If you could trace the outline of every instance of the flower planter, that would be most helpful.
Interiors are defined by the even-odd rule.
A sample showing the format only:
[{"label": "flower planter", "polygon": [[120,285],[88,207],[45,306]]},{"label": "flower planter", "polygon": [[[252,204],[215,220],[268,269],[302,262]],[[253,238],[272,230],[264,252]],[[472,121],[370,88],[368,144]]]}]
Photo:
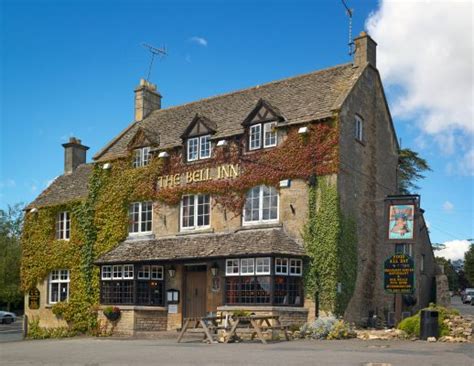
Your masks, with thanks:
[{"label": "flower planter", "polygon": [[110,321],[117,321],[120,317],[121,316],[121,312],[119,308],[117,307],[108,307],[103,310],[103,312],[104,316]]},{"label": "flower planter", "polygon": [[111,313],[109,314],[104,314],[108,320],[113,321],[117,321],[120,317],[120,313]]}]

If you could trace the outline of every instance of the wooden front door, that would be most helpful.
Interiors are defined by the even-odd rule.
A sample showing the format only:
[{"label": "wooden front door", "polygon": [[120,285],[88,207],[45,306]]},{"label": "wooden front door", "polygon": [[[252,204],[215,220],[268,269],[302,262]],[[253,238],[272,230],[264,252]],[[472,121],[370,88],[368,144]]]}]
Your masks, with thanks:
[{"label": "wooden front door", "polygon": [[207,275],[206,266],[195,266],[187,268],[186,275],[185,310],[185,317],[200,317],[206,315],[206,279]]}]

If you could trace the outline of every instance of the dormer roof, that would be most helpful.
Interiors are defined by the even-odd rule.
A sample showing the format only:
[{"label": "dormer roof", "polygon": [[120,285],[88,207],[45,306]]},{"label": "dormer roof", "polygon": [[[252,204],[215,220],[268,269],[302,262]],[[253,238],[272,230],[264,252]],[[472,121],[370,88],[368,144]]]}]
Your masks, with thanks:
[{"label": "dormer roof", "polygon": [[200,136],[208,134],[215,134],[217,127],[217,123],[202,115],[196,114],[181,136],[182,140],[195,136]]}]

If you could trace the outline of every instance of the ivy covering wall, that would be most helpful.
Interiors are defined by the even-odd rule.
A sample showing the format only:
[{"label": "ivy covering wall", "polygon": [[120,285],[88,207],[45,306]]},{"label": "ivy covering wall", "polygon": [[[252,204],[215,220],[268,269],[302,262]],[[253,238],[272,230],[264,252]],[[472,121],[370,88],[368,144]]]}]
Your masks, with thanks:
[{"label": "ivy covering wall", "polygon": [[305,272],[305,288],[306,296],[316,300],[321,311],[338,315],[343,315],[345,310],[354,291],[357,272],[357,241],[355,220],[341,212],[336,183],[332,176],[319,177],[314,185],[309,188],[309,215],[304,234],[305,248],[309,258],[309,264]]},{"label": "ivy covering wall", "polygon": [[[135,201],[152,200],[160,204],[177,205],[184,193],[209,193],[220,204],[237,213],[241,212],[247,190],[259,184],[265,184],[277,187],[280,179],[308,179],[311,175],[326,176],[336,173],[338,168],[338,127],[330,124],[313,124],[306,135],[297,134],[297,128],[289,129],[285,140],[274,149],[241,155],[242,147],[238,142],[224,148],[215,148],[212,159],[190,166],[184,162],[180,150],[169,151],[170,159],[152,159],[149,165],[139,168],[132,168],[131,157],[112,161],[112,169],[103,170],[100,164],[95,165],[89,181],[89,194],[86,199],[58,206],[41,208],[35,213],[27,212],[23,234],[22,287],[26,291],[45,279],[53,269],[70,269],[70,301],[53,305],[53,312],[67,321],[72,329],[83,332],[97,329],[97,312],[99,300],[99,268],[92,263],[96,258],[111,250],[128,236],[128,205]],[[355,251],[354,224],[350,219],[341,217],[336,188],[321,177],[316,187],[311,187],[309,197],[310,215],[305,236],[306,246],[311,259],[311,266],[306,278],[308,293],[320,292],[322,306],[337,313],[342,312],[351,296],[354,287],[356,258]],[[238,179],[202,182],[166,189],[157,190],[158,176],[169,174],[181,174],[187,171],[215,166],[222,163],[238,163],[242,169]],[[67,241],[54,239],[55,221],[60,211],[71,211],[71,239]],[[336,293],[337,282],[342,282],[344,291],[340,294]]]}]

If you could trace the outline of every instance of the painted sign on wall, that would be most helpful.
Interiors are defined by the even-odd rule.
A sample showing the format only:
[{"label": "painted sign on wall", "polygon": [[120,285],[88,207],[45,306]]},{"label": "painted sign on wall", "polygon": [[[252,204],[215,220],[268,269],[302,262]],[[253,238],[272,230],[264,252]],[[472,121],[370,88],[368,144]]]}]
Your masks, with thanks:
[{"label": "painted sign on wall", "polygon": [[40,305],[40,291],[35,287],[31,289],[30,289],[28,293],[28,305],[29,309],[34,310],[39,309]]},{"label": "painted sign on wall", "polygon": [[413,205],[392,204],[389,208],[389,229],[388,238],[391,240],[399,240],[414,239],[414,218],[415,206]]}]

